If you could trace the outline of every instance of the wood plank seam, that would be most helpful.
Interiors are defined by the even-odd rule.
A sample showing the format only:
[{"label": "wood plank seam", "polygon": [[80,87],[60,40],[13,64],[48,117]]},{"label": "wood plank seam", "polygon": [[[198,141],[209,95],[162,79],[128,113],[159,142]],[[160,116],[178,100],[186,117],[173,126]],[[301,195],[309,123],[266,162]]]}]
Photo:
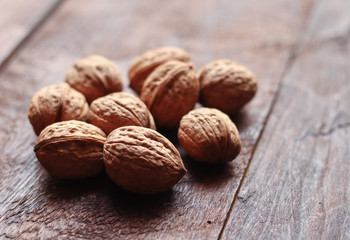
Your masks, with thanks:
[{"label": "wood plank seam", "polygon": [[[239,194],[245,178],[248,172],[253,158],[260,141],[264,133],[269,118],[274,110],[276,103],[279,98],[283,80],[287,74],[289,70],[293,65],[303,42],[303,35],[307,32],[309,24],[311,19],[312,13],[315,8],[315,1],[317,0],[312,0],[309,7],[306,18],[305,17],[304,23],[301,29],[299,36],[291,48],[290,53],[287,59],[280,78],[277,89],[268,112],[264,120],[262,128],[260,133],[254,146],[246,168],[240,182],[236,192],[235,192],[233,200],[227,214],[221,230],[218,236],[218,240],[222,239],[223,232],[224,232],[231,214],[233,210],[235,204],[239,198]],[[255,193],[255,191],[249,195],[244,201],[245,201]]]},{"label": "wood plank seam", "polygon": [[38,21],[33,26],[28,32],[26,36],[21,40],[18,43],[11,51],[8,56],[7,55],[1,63],[0,61],[0,73],[2,70],[10,61],[15,55],[29,39],[42,25],[58,8],[64,1],[65,0],[60,0],[56,2],[51,6],[48,9]]}]

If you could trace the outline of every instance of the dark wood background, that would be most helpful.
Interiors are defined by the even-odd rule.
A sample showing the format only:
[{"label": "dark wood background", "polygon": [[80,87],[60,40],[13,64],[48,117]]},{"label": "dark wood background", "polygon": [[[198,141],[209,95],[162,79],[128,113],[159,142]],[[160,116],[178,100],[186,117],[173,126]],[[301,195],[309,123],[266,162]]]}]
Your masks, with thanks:
[{"label": "dark wood background", "polygon": [[[0,239],[226,239],[350,239],[350,0],[201,0],[151,1],[79,0],[68,1],[46,0],[0,1]],[[49,176],[37,162],[33,149],[36,138],[27,119],[26,111],[32,95],[44,85],[62,83],[67,70],[76,59],[93,54],[101,54],[113,60],[122,68],[127,92],[127,70],[133,58],[149,48],[170,45],[180,46],[189,52],[198,68],[210,61],[220,58],[230,58],[245,64],[257,74],[259,82],[259,90],[255,99],[233,118],[239,129],[243,142],[242,152],[233,163],[215,166],[195,163],[186,155],[176,139],[176,131],[162,132],[175,143],[183,157],[188,173],[171,191],[156,196],[141,196],[129,193],[116,186],[104,175],[80,181],[62,181]]]}]

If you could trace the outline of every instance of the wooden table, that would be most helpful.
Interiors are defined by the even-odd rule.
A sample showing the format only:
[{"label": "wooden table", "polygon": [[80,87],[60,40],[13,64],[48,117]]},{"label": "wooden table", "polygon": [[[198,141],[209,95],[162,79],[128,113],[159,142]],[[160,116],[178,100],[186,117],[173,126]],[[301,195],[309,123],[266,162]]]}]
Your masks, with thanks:
[{"label": "wooden table", "polygon": [[[350,239],[350,0],[239,0],[182,0],[170,1],[152,0],[148,1],[82,0],[67,1],[47,0],[0,0],[0,220],[0,239],[240,239]],[[141,196],[129,193],[116,186],[104,175],[80,181],[62,181],[49,176],[37,162],[33,149],[36,138],[27,118],[26,111],[32,95],[44,85],[62,83],[67,70],[76,59],[97,53],[112,59],[121,67],[127,87],[127,70],[133,58],[147,49],[171,44],[185,48],[191,55],[198,68],[210,61],[220,58],[230,58],[245,64],[257,74],[259,82],[258,95],[233,120],[239,128],[243,142],[242,152],[236,160],[226,165],[213,166],[196,163],[190,160],[176,140],[176,130],[164,133],[178,146],[189,173],[169,192],[154,196]]]}]

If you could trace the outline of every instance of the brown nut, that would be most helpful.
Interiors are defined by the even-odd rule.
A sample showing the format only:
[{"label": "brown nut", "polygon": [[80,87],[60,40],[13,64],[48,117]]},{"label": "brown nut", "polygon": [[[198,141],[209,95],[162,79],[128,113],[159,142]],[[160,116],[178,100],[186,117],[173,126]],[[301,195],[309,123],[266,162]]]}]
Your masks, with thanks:
[{"label": "brown nut", "polygon": [[226,114],[216,109],[208,108],[200,108],[190,112],[182,118],[178,133],[178,137],[181,144],[189,155],[197,161],[213,163],[219,163],[231,161],[238,155],[241,149],[241,141],[238,130],[235,125]]},{"label": "brown nut", "polygon": [[143,84],[146,79],[154,69],[155,69],[160,65],[168,61],[175,60],[185,62],[191,62],[190,58],[187,52],[180,48],[176,47],[161,47],[163,48],[158,48],[147,51],[140,56],[136,59],[135,59],[130,68],[129,71],[130,87],[135,90],[139,94],[140,94]]},{"label": "brown nut", "polygon": [[71,85],[71,87],[84,94],[86,98],[89,103],[95,99],[103,96],[113,92],[117,92],[122,90],[122,81],[121,74],[119,69],[115,63],[101,56],[93,55],[86,58],[80,59],[75,62],[73,67],[69,70],[66,76],[66,82]]},{"label": "brown nut", "polygon": [[220,59],[222,60],[217,60],[206,65],[199,73],[199,78],[201,86],[200,101],[204,106],[216,108],[230,115],[237,113],[241,108],[253,98],[257,90],[257,81],[253,73],[244,66],[230,60]]},{"label": "brown nut", "polygon": [[156,129],[155,125],[154,120],[151,114],[144,103],[137,97],[129,93],[121,92],[113,93],[97,99],[93,101],[90,107],[89,116],[89,122],[99,127],[107,134],[119,127],[133,125],[146,127]]},{"label": "brown nut", "polygon": [[155,120],[158,127],[170,128],[178,126],[182,116],[192,110],[198,100],[199,92],[199,83],[193,65],[187,63],[176,61],[169,61],[156,68],[145,81],[142,89],[140,98],[150,110]]},{"label": "brown nut", "polygon": [[65,83],[62,83],[58,85],[53,85],[47,86],[38,91],[33,97],[29,105],[28,112],[28,117],[36,134],[39,135],[42,130],[47,126],[55,122],[69,120],[79,120],[83,121],[87,120],[88,116],[88,112],[89,108],[85,98],[81,93],[75,90]]},{"label": "brown nut", "polygon": [[151,129],[137,126],[125,126],[117,129],[110,133],[104,145],[104,160],[106,168],[106,172],[115,183],[123,188],[132,192],[143,194],[153,194],[165,191],[170,189],[185,175],[186,171],[181,158],[177,150],[171,142],[159,133]]},{"label": "brown nut", "polygon": [[103,145],[106,139],[105,133],[97,127],[81,121],[70,120],[56,123],[48,126],[41,132],[35,145],[34,150],[39,161],[46,170],[47,172],[56,177],[64,179],[78,179],[96,175],[102,172],[104,168],[103,157]]}]

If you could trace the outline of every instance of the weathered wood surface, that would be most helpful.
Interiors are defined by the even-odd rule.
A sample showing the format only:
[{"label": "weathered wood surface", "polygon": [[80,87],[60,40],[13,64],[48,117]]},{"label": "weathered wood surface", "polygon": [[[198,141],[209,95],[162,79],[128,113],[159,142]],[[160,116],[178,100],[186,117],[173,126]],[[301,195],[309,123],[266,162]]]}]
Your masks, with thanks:
[{"label": "weathered wood surface", "polygon": [[350,239],[350,120],[350,13],[350,2],[345,0],[328,1],[324,0],[315,7],[294,57],[282,81],[282,85],[275,105],[239,193],[238,198],[223,235],[225,239]]},{"label": "weathered wood surface", "polygon": [[58,0],[50,0],[44,1],[36,0],[16,1],[0,0],[0,67],[6,59],[11,56],[14,51],[20,44],[24,42],[31,33],[44,21],[46,16],[48,15],[55,9],[59,2]]},{"label": "weathered wood surface", "polygon": [[[254,233],[262,235],[267,231],[258,231],[242,221],[232,222],[241,219],[236,216],[236,205],[244,217],[244,205],[239,204],[250,200],[249,186],[238,190],[258,141],[259,146],[249,169],[248,176],[255,175],[245,180],[244,185],[252,181],[258,170],[254,165],[262,159],[261,145],[267,145],[271,139],[277,119],[285,110],[277,104],[272,113],[275,119],[274,127],[267,118],[282,77],[284,82],[281,92],[285,90],[291,66],[296,69],[294,54],[300,51],[297,44],[309,26],[309,17],[319,2],[307,1],[272,0],[264,3],[258,0],[240,1],[216,0],[198,1],[96,1],[64,1],[24,44],[0,72],[1,85],[0,104],[0,203],[0,238],[68,238],[77,239],[102,238],[141,239],[168,238],[199,239],[232,238],[233,234],[247,238],[257,237]],[[210,166],[195,163],[188,158],[176,140],[176,131],[164,132],[178,147],[189,171],[185,178],[169,192],[155,196],[141,196],[128,193],[115,186],[105,175],[81,181],[60,181],[49,176],[38,163],[32,150],[36,138],[26,117],[26,111],[30,98],[41,86],[63,82],[65,73],[75,59],[96,53],[115,60],[122,68],[125,82],[127,69],[133,58],[147,49],[165,45],[177,45],[188,50],[198,67],[217,58],[232,58],[245,64],[257,74],[260,82],[258,95],[234,120],[237,124],[243,139],[243,151],[235,162],[226,165]],[[280,179],[275,169],[270,175],[259,175],[257,180],[261,183]],[[286,134],[282,136],[286,146],[293,147],[283,137],[294,132],[291,126]],[[298,202],[292,198],[292,209],[298,213]],[[264,136],[259,142],[259,136],[267,121],[269,126],[264,131]],[[284,149],[272,145],[268,153]],[[293,103],[294,108],[303,106],[299,100]],[[328,53],[320,56],[327,62]],[[310,71],[308,77],[316,80],[315,76]],[[274,137],[277,146],[283,142]],[[290,114],[299,115],[292,107]],[[277,224],[274,236],[279,237]],[[329,18],[337,26],[337,19]],[[316,82],[306,80],[305,84],[312,84]],[[303,196],[299,195],[298,201],[303,202]],[[296,219],[306,216],[292,215]],[[303,212],[307,217],[318,218]],[[339,154],[348,154],[339,149]],[[254,212],[252,206],[246,210]],[[287,180],[281,176],[281,183]],[[274,167],[280,166],[276,160]],[[317,120],[318,116],[309,114]],[[131,91],[125,86],[125,91]]]}]

